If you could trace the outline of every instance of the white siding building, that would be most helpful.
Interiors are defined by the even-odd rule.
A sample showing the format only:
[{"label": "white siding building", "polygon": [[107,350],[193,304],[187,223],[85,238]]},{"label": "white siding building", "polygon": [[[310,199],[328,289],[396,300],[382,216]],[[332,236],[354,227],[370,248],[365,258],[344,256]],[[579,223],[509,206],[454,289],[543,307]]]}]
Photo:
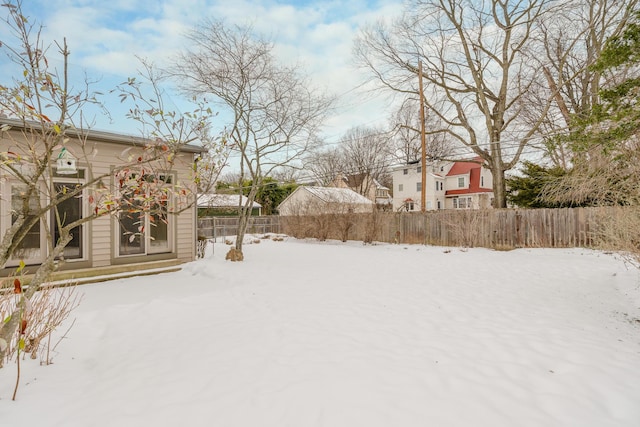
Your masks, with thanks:
[{"label": "white siding building", "polygon": [[[481,165],[478,158],[465,162],[438,162],[427,164],[425,195],[425,210],[454,209],[480,209],[490,207],[493,198],[492,185],[492,177],[490,171]],[[393,211],[421,211],[422,171],[420,162],[416,161],[409,164],[397,167],[392,171],[393,183]]]},{"label": "white siding building", "polygon": [[348,213],[369,213],[373,211],[375,205],[374,202],[352,190],[345,188],[328,187],[300,186],[287,197],[277,208],[281,216],[302,215],[311,215],[335,213],[335,214]]}]

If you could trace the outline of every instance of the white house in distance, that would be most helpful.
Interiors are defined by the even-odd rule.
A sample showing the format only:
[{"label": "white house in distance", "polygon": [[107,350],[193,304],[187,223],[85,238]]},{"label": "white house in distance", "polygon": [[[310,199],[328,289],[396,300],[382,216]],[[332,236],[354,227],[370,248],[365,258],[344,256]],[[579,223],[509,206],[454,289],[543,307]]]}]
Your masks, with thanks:
[{"label": "white house in distance", "polygon": [[304,215],[351,213],[369,213],[373,211],[375,205],[374,202],[352,190],[345,188],[305,186],[300,186],[295,190],[284,200],[278,205],[278,210],[281,216]]},{"label": "white house in distance", "polygon": [[[456,209],[485,209],[491,207],[493,201],[492,178],[490,171],[482,166],[481,159],[477,158],[469,161],[449,162],[434,162],[427,165],[426,184],[425,210]],[[392,172],[394,190],[393,195],[393,205],[394,211],[421,211],[422,173],[420,161],[416,161],[411,163],[394,168]]]}]

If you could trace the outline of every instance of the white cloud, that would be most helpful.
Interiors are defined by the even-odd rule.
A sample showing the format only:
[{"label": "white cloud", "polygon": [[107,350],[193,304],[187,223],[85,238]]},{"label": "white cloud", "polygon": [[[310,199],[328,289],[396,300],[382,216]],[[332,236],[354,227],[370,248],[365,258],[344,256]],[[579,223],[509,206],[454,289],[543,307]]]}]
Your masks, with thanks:
[{"label": "white cloud", "polygon": [[300,2],[296,5],[274,0],[238,1],[218,0],[152,0],[132,2],[128,0],[113,0],[106,2],[95,0],[68,1],[29,0],[30,18],[40,20],[46,27],[43,34],[47,40],[60,40],[65,36],[72,52],[71,63],[86,68],[88,75],[106,76],[105,81],[120,80],[135,74],[139,65],[134,56],[141,56],[159,64],[164,63],[185,44],[184,33],[205,18],[221,19],[228,23],[243,25],[250,24],[260,33],[275,40],[277,53],[283,62],[303,63],[316,85],[341,96],[335,115],[328,120],[327,135],[335,139],[350,126],[376,124],[388,115],[385,103],[378,97],[373,99],[355,89],[366,79],[352,64],[352,52],[353,40],[362,25],[398,15],[402,7],[402,0],[379,1],[373,5],[371,1],[340,1]]}]

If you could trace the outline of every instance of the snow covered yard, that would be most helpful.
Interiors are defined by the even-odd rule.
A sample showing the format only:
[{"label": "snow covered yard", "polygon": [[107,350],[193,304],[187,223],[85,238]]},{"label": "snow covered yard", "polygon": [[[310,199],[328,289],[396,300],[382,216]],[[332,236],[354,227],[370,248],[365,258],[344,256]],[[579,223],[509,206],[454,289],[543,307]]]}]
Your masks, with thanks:
[{"label": "snow covered yard", "polygon": [[15,380],[15,364],[0,369],[0,425],[99,426],[343,427],[552,426],[636,427],[640,425],[640,321],[640,275],[612,256],[584,249],[522,249],[509,252],[417,246],[285,240],[246,245],[244,263],[224,262],[227,246],[220,244],[202,260],[186,265],[181,272],[82,286],[84,298],[68,337],[58,347],[53,366],[44,367],[31,360],[22,365],[22,382],[16,402],[9,401]]}]

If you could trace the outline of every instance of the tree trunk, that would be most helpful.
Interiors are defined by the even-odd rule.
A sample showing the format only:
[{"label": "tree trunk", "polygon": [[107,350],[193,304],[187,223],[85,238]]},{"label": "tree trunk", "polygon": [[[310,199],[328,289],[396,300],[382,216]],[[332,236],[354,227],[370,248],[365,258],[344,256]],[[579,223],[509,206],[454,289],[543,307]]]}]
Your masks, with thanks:
[{"label": "tree trunk", "polygon": [[248,225],[249,220],[252,214],[253,204],[260,184],[255,184],[258,180],[254,177],[251,188],[247,197],[247,201],[245,205],[240,209],[239,216],[237,235],[236,236],[235,249],[241,253],[242,253],[242,246],[244,238]]},{"label": "tree trunk", "polygon": [[502,166],[496,163],[499,162],[492,162],[491,171],[492,172],[493,184],[494,201],[493,206],[495,208],[507,208],[506,191],[506,187],[505,172]]}]

